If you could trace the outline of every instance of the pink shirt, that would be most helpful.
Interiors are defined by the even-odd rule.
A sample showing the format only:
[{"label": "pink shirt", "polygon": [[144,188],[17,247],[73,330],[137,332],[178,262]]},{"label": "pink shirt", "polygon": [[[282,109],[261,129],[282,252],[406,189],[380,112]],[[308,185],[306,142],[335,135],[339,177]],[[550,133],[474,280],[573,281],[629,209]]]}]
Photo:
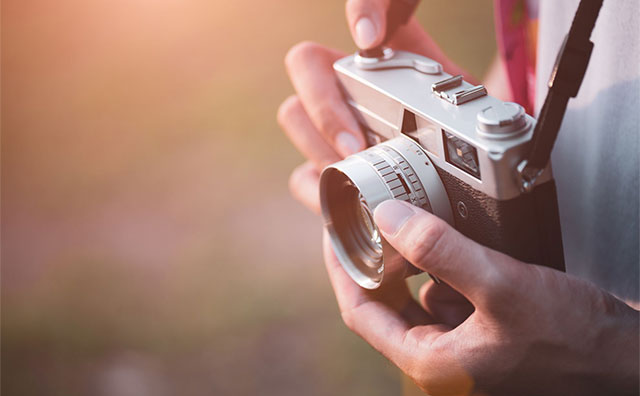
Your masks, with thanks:
[{"label": "pink shirt", "polygon": [[538,24],[538,2],[534,0],[494,0],[494,5],[497,41],[499,53],[505,65],[514,101],[522,105],[529,114],[533,114],[535,95],[537,30]]}]

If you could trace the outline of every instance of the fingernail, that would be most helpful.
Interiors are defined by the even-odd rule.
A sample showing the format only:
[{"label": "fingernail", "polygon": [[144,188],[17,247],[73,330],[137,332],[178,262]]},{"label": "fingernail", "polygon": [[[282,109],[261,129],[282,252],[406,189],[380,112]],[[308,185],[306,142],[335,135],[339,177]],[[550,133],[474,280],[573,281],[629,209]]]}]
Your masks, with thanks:
[{"label": "fingernail", "polygon": [[360,48],[365,49],[370,47],[375,41],[377,36],[377,32],[376,27],[372,21],[372,20],[366,17],[361,17],[358,21],[355,26],[355,31],[356,35],[355,39],[356,43]]},{"label": "fingernail", "polygon": [[385,234],[390,235],[395,235],[400,229],[410,218],[416,214],[411,205],[403,201],[395,200],[387,200],[376,207],[374,214],[374,220],[379,229]]},{"label": "fingernail", "polygon": [[341,155],[346,156],[356,153],[362,150],[363,148],[360,142],[352,133],[346,132],[340,132],[336,137],[335,143],[337,148]]}]

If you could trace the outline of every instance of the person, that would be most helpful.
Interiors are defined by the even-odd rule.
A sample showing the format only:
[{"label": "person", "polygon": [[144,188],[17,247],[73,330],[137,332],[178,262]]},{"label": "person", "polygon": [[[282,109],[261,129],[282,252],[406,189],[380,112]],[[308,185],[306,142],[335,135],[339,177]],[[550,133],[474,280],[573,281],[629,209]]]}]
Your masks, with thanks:
[{"label": "person", "polygon": [[[424,391],[431,395],[598,395],[639,394],[639,321],[638,140],[640,100],[640,6],[637,0],[605,1],[592,36],[595,47],[579,96],[571,100],[552,157],[558,191],[567,273],[519,261],[473,242],[428,212],[394,199],[377,206],[373,219],[388,242],[415,266],[444,280],[443,284],[426,283],[420,290],[418,302],[412,298],[404,281],[372,291],[362,289],[348,277],[335,257],[325,232],[324,249],[326,265],[344,323],[405,372]],[[309,159],[292,173],[290,180],[292,194],[317,214],[319,210],[318,173],[326,165],[365,148],[363,133],[343,98],[331,64],[345,53],[306,41],[291,48],[284,61],[296,93],[284,101],[278,111],[278,122],[296,147]],[[495,1],[501,60],[494,63],[485,82],[490,93],[503,99],[517,100],[526,108],[539,108],[546,94],[546,82],[559,47],[569,28],[579,0],[527,2],[524,40],[514,41],[504,23],[505,10],[524,5],[524,0]],[[387,28],[385,15],[394,0],[349,0],[345,8],[350,31],[358,48],[366,49],[381,45]],[[441,51],[414,17],[407,24],[398,28],[387,44],[391,47],[435,58],[449,74],[467,74]],[[526,50],[537,37],[537,50]],[[524,58],[512,59],[518,52]]]}]

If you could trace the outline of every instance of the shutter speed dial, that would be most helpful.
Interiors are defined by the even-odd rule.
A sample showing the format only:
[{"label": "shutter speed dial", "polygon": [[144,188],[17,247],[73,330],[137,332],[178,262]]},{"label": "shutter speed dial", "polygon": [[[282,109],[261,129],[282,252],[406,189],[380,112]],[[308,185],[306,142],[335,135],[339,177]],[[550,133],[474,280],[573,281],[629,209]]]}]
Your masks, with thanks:
[{"label": "shutter speed dial", "polygon": [[528,127],[524,108],[518,104],[510,102],[501,102],[501,103],[489,106],[483,109],[477,113],[477,130],[480,135],[486,138],[497,139],[511,137],[515,134],[523,132]]}]

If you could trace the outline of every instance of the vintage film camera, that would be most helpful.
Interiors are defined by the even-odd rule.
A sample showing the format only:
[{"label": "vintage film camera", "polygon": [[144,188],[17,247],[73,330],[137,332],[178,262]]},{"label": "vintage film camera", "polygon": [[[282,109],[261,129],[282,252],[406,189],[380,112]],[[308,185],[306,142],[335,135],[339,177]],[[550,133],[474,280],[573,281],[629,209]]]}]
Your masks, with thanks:
[{"label": "vintage film camera", "polygon": [[565,270],[555,187],[550,166],[545,167],[530,183],[524,183],[518,170],[530,145],[536,121],[518,104],[503,102],[488,95],[485,87],[468,84],[461,76],[452,76],[444,72],[440,64],[423,56],[387,48],[376,53],[362,53],[340,59],[334,65],[346,99],[359,119],[371,147],[325,168],[320,179],[320,194],[323,217],[337,256],[347,273],[363,288],[374,289],[391,280],[403,278],[417,272],[379,234],[372,215],[376,206],[387,199],[400,199],[430,211],[473,240],[523,261]]}]

